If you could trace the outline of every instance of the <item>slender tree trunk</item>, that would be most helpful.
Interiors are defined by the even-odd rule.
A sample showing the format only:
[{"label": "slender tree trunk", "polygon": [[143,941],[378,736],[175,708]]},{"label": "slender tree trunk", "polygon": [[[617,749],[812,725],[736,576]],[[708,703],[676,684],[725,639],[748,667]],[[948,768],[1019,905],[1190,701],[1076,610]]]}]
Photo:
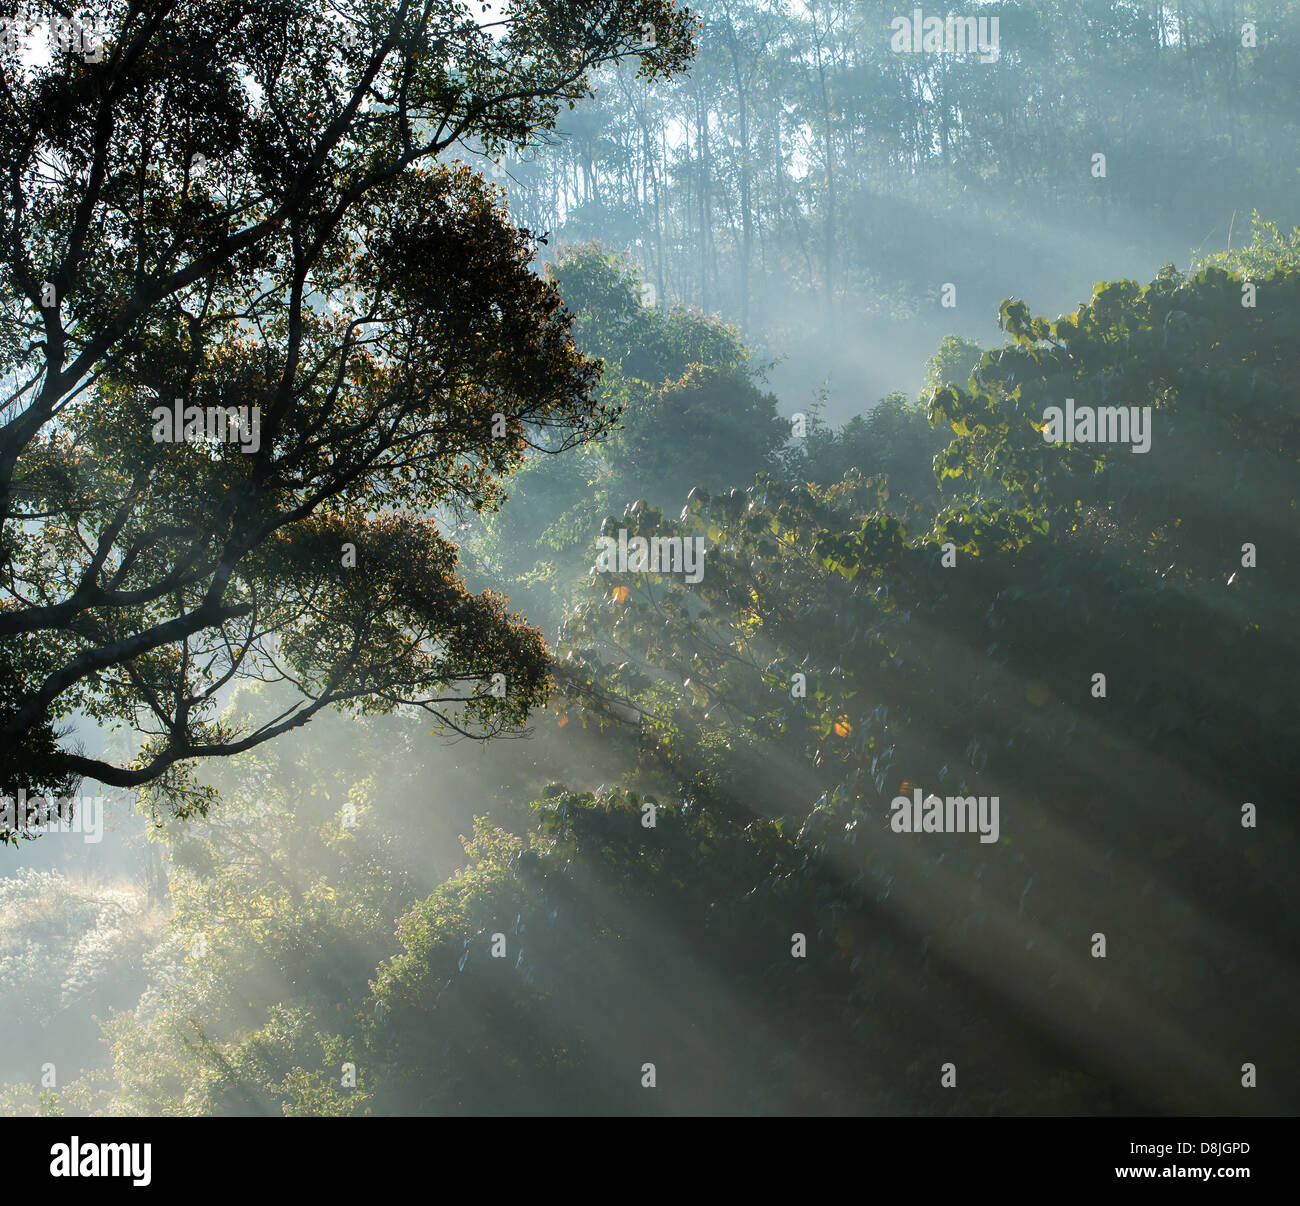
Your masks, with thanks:
[{"label": "slender tree trunk", "polygon": [[738,106],[739,140],[739,171],[741,226],[742,230],[739,272],[740,278],[740,315],[742,327],[748,328],[750,296],[750,268],[752,257],[753,236],[751,206],[750,154],[748,122],[748,97],[744,78],[741,71],[738,42],[729,11],[724,9],[727,43],[733,67]]}]

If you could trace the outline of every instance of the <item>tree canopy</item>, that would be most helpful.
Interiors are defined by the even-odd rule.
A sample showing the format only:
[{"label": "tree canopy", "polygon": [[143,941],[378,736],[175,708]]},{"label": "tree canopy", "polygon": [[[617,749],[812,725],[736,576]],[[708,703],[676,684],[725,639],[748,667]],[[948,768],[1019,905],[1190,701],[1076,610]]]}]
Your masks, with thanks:
[{"label": "tree canopy", "polygon": [[[1002,307],[1009,341],[985,353],[964,386],[936,388],[928,409],[950,437],[930,459],[947,484],[925,507],[899,506],[888,474],[820,484],[764,473],[747,489],[693,489],[677,516],[639,500],[611,522],[633,536],[703,539],[707,571],[698,582],[655,571],[590,574],[563,622],[552,717],[529,744],[532,776],[448,807],[464,826],[462,870],[432,885],[407,800],[424,771],[383,765],[414,748],[389,718],[373,717],[345,743],[323,728],[221,765],[229,815],[170,829],[173,895],[166,994],[144,996],[107,1028],[114,1061],[43,1102],[12,1089],[11,1108],[236,1113],[1174,1113],[1276,1109],[1288,1090],[1269,1084],[1243,1108],[1234,1060],[1241,1050],[1289,1059],[1295,974],[1287,962],[1295,820],[1276,806],[1295,779],[1297,572],[1282,530],[1300,501],[1292,344],[1300,309],[1293,270],[1261,275],[1258,311],[1240,305],[1242,279],[1216,268],[1101,284],[1078,311],[1050,323],[1013,298]],[[1151,448],[1044,441],[1042,408],[1067,390],[1078,399],[1154,397]],[[892,828],[897,796],[1001,801],[994,830],[910,840]],[[944,1099],[933,1072],[946,1059],[962,1067],[963,1094]],[[1243,821],[1243,797],[1265,802],[1267,841]],[[1109,962],[1088,958],[1099,934],[1114,943]],[[350,787],[352,759],[377,769]],[[663,1091],[642,1091],[649,1062]],[[596,499],[580,511],[598,531]],[[106,945],[130,940],[103,924]]]},{"label": "tree canopy", "polygon": [[[69,51],[42,65],[0,48],[0,154],[4,271],[0,275],[0,368],[5,384],[0,441],[0,637],[0,786],[64,792],[83,775],[117,786],[152,785],[185,808],[193,760],[235,753],[283,733],[332,703],[370,709],[415,704],[456,730],[498,731],[544,697],[548,663],[541,640],[492,594],[470,595],[455,573],[456,547],[431,513],[496,506],[501,481],[539,435],[563,446],[607,429],[611,418],[590,394],[598,370],[576,350],[556,288],[529,271],[535,241],[506,217],[497,193],[453,153],[468,145],[489,152],[536,143],[564,105],[588,94],[593,66],[635,53],[648,76],[677,70],[690,54],[689,15],[659,0],[577,5],[525,0],[486,26],[459,0],[326,5],[290,0],[262,4],[120,0],[108,9],[109,47],[96,63]],[[233,732],[217,718],[221,690],[245,677],[288,680],[301,695],[284,710]],[[128,766],[70,748],[61,731],[75,711],[103,725],[133,724],[147,736]],[[653,47],[641,47],[644,23],[659,31]],[[492,675],[505,675],[507,694],[490,692]]]},{"label": "tree canopy", "polygon": [[49,826],[0,877],[0,1113],[54,1115],[1279,1115],[1294,1111],[1297,817],[1300,634],[1300,236],[1294,204],[1295,4],[980,4],[1003,22],[996,56],[890,48],[891,8],[871,0],[701,0],[698,18],[663,3],[157,3],[114,0],[104,55],[35,54],[0,36],[5,265],[0,292],[0,829],[16,788],[63,790],[98,777],[95,832]]}]

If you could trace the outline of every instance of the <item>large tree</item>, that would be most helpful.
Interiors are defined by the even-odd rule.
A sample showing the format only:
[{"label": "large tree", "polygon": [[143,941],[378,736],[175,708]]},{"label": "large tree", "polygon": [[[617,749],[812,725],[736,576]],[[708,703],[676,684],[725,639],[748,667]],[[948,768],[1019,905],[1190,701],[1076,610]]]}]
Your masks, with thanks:
[{"label": "large tree", "polygon": [[[74,36],[44,59],[18,36],[0,41],[0,585],[0,791],[68,790],[84,775],[124,788],[149,785],[182,809],[194,760],[240,752],[304,722],[328,704],[373,709],[420,705],[441,724],[482,735],[519,722],[545,689],[549,662],[543,642],[492,594],[470,595],[455,573],[456,550],[433,515],[498,504],[501,482],[541,433],[552,451],[603,432],[611,418],[590,392],[597,368],[576,351],[556,289],[529,271],[535,237],[510,223],[494,189],[461,160],[541,142],[561,107],[589,94],[591,66],[635,53],[649,76],[679,70],[691,52],[690,15],[667,0],[512,0],[482,19],[462,0],[118,0],[108,6],[102,54]],[[235,730],[218,721],[218,692],[242,677],[288,679],[302,694],[296,705]],[[140,752],[117,763],[68,748],[66,723],[78,711],[107,726],[130,725],[145,735]]]}]

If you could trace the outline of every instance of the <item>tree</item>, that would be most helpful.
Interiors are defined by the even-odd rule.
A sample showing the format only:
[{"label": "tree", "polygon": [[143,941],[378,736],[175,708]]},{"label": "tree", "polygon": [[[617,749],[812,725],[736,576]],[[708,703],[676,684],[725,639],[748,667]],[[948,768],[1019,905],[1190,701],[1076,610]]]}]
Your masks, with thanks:
[{"label": "tree", "polygon": [[858,470],[864,476],[886,476],[890,484],[890,511],[905,513],[937,510],[940,498],[932,466],[933,458],[948,442],[944,433],[931,427],[925,408],[897,390],[883,398],[863,415],[856,415],[836,431],[820,418],[821,402],[810,406],[806,438],[796,441],[783,457],[785,475],[797,482],[835,483],[841,481],[850,470]]},{"label": "tree", "polygon": [[1257,211],[1252,213],[1251,241],[1243,246],[1205,257],[1198,262],[1198,267],[1213,265],[1238,273],[1245,279],[1251,281],[1269,275],[1277,269],[1295,270],[1300,267],[1300,226],[1293,228],[1289,234],[1279,229],[1277,222],[1265,221]]},{"label": "tree", "polygon": [[[770,1084],[782,1046],[764,1040],[795,1023],[784,993],[771,1000],[754,986],[755,969],[776,958],[789,908],[758,937],[740,937],[726,907],[765,874],[782,871],[784,844],[771,826],[730,827],[714,815],[617,789],[577,794],[552,785],[533,804],[536,822],[522,838],[480,822],[466,846],[470,866],[404,915],[397,928],[402,949],[380,965],[372,986],[372,1006],[363,1013],[364,1060],[377,1113],[703,1114],[781,1105]],[[743,976],[746,1026],[718,1004],[720,980],[728,986],[727,1002]],[[642,1080],[643,1060],[656,1061],[663,1088],[648,1094]]]},{"label": "tree", "polygon": [[[694,70],[652,90],[615,66],[601,75],[601,111],[574,123],[574,138],[540,158],[508,167],[510,203],[563,241],[593,238],[631,250],[661,294],[741,321],[754,345],[790,348],[839,381],[862,378],[858,345],[875,342],[902,355],[872,383],[873,397],[903,383],[894,373],[949,330],[973,336],[1013,289],[1062,309],[1075,303],[1077,284],[1105,274],[1096,265],[1137,262],[1234,241],[1252,207],[1287,214],[1296,167],[1298,11],[1288,0],[1255,0],[1249,13],[1259,44],[1247,45],[1229,4],[1184,5],[1190,19],[1180,21],[1172,6],[1073,0],[989,7],[986,17],[1001,21],[998,54],[896,52],[890,45],[896,6],[876,3],[697,0],[702,25]],[[960,283],[958,312],[935,304],[943,282]],[[1271,144],[1247,134],[1268,121],[1284,130]],[[1090,175],[1098,151],[1111,163],[1105,178]],[[835,296],[833,313],[825,312],[827,281]],[[926,335],[905,352],[904,337]]]},{"label": "tree", "polygon": [[777,413],[775,397],[759,388],[762,378],[736,328],[685,306],[659,307],[641,303],[642,283],[625,258],[591,244],[563,249],[546,270],[574,318],[573,339],[583,353],[599,359],[603,370],[596,396],[622,420],[611,438],[558,458],[537,452],[511,482],[512,505],[489,516],[478,539],[467,542],[467,551],[481,558],[485,578],[509,582],[509,596],[532,621],[552,630],[592,561],[593,518],[641,497],[666,505],[698,483],[715,489],[752,481],[756,473],[769,467],[789,428]]},{"label": "tree", "polygon": [[981,357],[982,349],[977,343],[950,333],[942,339],[937,350],[927,361],[923,393],[927,396],[948,385],[965,386]]},{"label": "tree", "polygon": [[[471,141],[488,152],[534,144],[589,88],[590,68],[637,52],[648,77],[680,69],[690,53],[688,14],[664,0],[581,3],[521,0],[489,27],[459,0],[323,4],[309,1],[119,0],[108,8],[109,46],[98,63],[67,52],[34,67],[9,43],[0,49],[0,224],[6,266],[0,280],[0,625],[0,788],[68,792],[82,775],[118,786],[150,785],[184,810],[192,760],[243,751],[301,724],[330,704],[371,710],[417,705],[442,725],[483,736],[519,722],[546,689],[545,646],[491,594],[471,596],[454,573],[456,551],[430,512],[498,505],[500,484],[539,433],[557,448],[607,430],[612,417],[590,395],[597,369],[576,352],[556,289],[530,272],[532,237],[508,223],[494,191],[451,154]],[[235,732],[215,719],[218,692],[248,676],[286,679],[302,696],[285,710]],[[134,724],[146,737],[137,758],[124,766],[66,748],[59,731],[77,709],[102,724]],[[638,51],[646,23],[656,28],[655,47]],[[491,675],[506,675],[507,696],[490,692]]]},{"label": "tree", "polygon": [[[1300,838],[1287,809],[1270,810],[1267,844],[1256,841],[1253,799],[1283,799],[1300,772],[1293,735],[1300,723],[1293,688],[1300,581],[1290,533],[1299,502],[1296,343],[1300,274],[1279,268],[1260,275],[1259,307],[1242,306],[1242,279],[1211,266],[1189,280],[1168,269],[1149,284],[1101,283],[1087,304],[1053,323],[1008,300],[1001,313],[1012,343],[984,355],[968,387],[937,390],[929,413],[955,437],[934,461],[948,488],[937,516],[891,515],[884,491],[852,474],[836,485],[783,488],[770,480],[718,497],[695,491],[679,521],[636,507],[623,520],[636,536],[704,539],[703,576],[627,572],[593,577],[590,600],[568,617],[559,650],[570,703],[595,723],[633,729],[651,788],[744,822],[753,816],[801,826],[820,936],[856,958],[820,1032],[863,1077],[886,1066],[914,1080],[918,1049],[961,1033],[980,1036],[961,1055],[1020,1107],[1058,1091],[1069,1110],[1229,1108],[1238,1084],[1187,1058],[1177,1026],[1227,1067],[1240,1044],[1258,1042],[1283,1057],[1293,1046],[1289,1018],[1295,926],[1284,884]],[[966,832],[919,842],[891,828],[897,796],[1001,799],[1001,827],[988,844]],[[1150,404],[1151,445],[1046,441],[1044,410],[1069,396],[1082,406]],[[1102,981],[1077,934],[1124,932],[1132,954]],[[888,1025],[921,998],[934,1024],[887,1042]],[[855,1003],[871,1001],[873,1034],[857,1046],[846,1041]]]}]

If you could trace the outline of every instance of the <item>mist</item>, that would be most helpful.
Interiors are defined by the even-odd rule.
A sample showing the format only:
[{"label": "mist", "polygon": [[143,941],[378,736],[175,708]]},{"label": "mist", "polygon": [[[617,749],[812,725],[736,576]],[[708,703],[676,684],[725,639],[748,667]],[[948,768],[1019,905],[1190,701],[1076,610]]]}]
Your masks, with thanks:
[{"label": "mist", "polygon": [[[0,788],[103,800],[99,834],[6,830],[0,863],[0,1114],[56,1117],[461,1115],[1256,1116],[1295,1112],[1295,810],[1300,388],[1293,347],[1300,316],[1300,16],[1292,5],[1057,3],[968,3],[1000,21],[996,56],[891,48],[895,6],[863,0],[698,0],[691,24],[625,4],[495,5],[484,16],[449,1],[416,72],[422,139],[445,110],[466,126],[414,173],[390,172],[372,209],[312,240],[271,221],[214,276],[210,306],[145,298],[157,247],[250,232],[281,199],[258,155],[284,154],[275,104],[246,109],[214,84],[208,175],[255,198],[239,227],[178,159],[176,203],[102,223],[107,252],[83,257],[74,345],[111,329],[112,345],[32,423],[57,341],[31,291],[45,278],[5,255],[0,442],[8,450],[0,615]],[[335,65],[285,101],[304,138],[337,117],[379,163],[402,102],[376,82],[364,109],[328,108],[373,31],[306,42]],[[264,399],[258,446],[196,453],[180,430],[150,440],[147,414],[166,386],[221,403]],[[1148,450],[1044,435],[1048,406],[1148,406]],[[45,255],[97,177],[81,111],[56,196],[27,177]],[[89,66],[4,51],[11,119],[45,130],[34,79],[68,90]],[[490,69],[534,99],[490,122],[465,101]],[[922,809],[929,798],[1001,804],[981,837]],[[599,560],[621,538],[641,564]],[[365,157],[341,143],[338,180]],[[915,827],[889,823],[915,797]],[[234,582],[221,614],[206,591]],[[104,178],[131,176],[125,150]]]}]

